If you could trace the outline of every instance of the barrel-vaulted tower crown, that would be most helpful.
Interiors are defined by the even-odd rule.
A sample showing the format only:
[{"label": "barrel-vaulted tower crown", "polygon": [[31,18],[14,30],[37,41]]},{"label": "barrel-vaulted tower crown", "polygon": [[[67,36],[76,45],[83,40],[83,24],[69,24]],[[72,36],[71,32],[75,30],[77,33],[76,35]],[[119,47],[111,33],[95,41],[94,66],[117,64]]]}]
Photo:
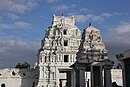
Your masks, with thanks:
[{"label": "barrel-vaulted tower crown", "polygon": [[100,32],[100,31],[91,25],[88,25],[90,26],[85,29],[84,30],[83,34],[82,35],[82,41],[79,48],[79,52],[77,54],[77,61],[80,63],[91,63],[95,61],[101,61],[108,58],[107,55],[107,51],[101,37]]},{"label": "barrel-vaulted tower crown", "polygon": [[[67,16],[67,17],[63,15],[61,16],[55,16],[53,13],[53,18],[52,22],[53,20],[52,24],[53,26],[57,25],[66,26],[66,25],[69,26],[74,26],[75,24],[75,20],[74,15],[70,16]],[[63,25],[61,25],[61,24],[62,24]]]}]

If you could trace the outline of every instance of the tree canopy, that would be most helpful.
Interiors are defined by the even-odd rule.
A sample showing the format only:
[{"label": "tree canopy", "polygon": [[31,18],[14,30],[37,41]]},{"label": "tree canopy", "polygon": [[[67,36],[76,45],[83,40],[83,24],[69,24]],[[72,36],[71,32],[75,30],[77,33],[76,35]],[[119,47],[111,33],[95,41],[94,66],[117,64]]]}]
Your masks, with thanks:
[{"label": "tree canopy", "polygon": [[27,69],[30,68],[30,64],[26,62],[22,63],[20,63],[16,64],[15,68],[23,69]]}]

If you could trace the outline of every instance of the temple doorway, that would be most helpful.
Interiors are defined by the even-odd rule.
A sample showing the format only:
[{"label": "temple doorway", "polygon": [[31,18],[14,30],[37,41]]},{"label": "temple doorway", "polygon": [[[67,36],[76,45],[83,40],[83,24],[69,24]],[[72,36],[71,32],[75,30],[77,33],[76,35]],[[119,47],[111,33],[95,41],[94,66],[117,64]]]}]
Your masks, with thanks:
[{"label": "temple doorway", "polygon": [[59,71],[59,76],[60,74],[59,81],[59,87],[71,87],[71,71],[63,70],[64,71]]}]

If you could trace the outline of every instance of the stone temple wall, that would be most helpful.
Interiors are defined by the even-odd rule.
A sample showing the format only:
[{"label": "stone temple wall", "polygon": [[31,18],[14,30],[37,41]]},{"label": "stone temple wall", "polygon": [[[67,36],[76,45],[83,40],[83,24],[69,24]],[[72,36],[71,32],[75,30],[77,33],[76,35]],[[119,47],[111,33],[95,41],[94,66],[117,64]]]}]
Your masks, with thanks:
[{"label": "stone temple wall", "polygon": [[[38,79],[37,70],[31,69],[25,70],[27,69],[22,70],[16,69],[4,68],[6,69],[0,69],[0,87],[1,87],[2,84],[5,84],[6,86],[7,87],[32,87],[35,81],[35,86],[37,85]],[[120,69],[112,69],[111,72],[112,78],[112,82],[116,82],[118,85],[123,86],[122,77],[122,70]],[[88,77],[88,79],[86,79],[86,85],[89,78],[89,81],[90,79],[90,72],[89,74],[88,72],[86,77]],[[65,78],[64,72],[62,75],[61,73],[61,77]],[[15,74],[13,73],[14,71],[15,73]]]},{"label": "stone temple wall", "polygon": [[5,69],[0,69],[0,87],[1,87],[2,84],[5,84],[5,87],[32,87],[34,84],[36,86],[37,85],[38,77],[38,70],[36,69],[22,69],[10,68],[12,69],[8,68],[3,68]]}]

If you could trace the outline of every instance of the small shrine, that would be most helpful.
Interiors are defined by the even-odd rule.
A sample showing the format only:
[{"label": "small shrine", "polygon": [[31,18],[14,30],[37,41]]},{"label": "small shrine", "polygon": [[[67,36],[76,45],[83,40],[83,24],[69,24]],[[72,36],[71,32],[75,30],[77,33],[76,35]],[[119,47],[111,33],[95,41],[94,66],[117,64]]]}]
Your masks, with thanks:
[{"label": "small shrine", "polygon": [[110,71],[114,63],[109,59],[108,58],[107,51],[101,37],[99,29],[94,28],[91,24],[88,25],[90,26],[83,30],[81,45],[80,43],[78,54],[77,52],[76,62],[70,67],[74,67],[73,68],[76,73],[76,76],[75,87],[85,87],[85,72],[90,72],[91,74],[91,83],[90,81],[91,87],[112,87],[111,75],[111,71]]}]

